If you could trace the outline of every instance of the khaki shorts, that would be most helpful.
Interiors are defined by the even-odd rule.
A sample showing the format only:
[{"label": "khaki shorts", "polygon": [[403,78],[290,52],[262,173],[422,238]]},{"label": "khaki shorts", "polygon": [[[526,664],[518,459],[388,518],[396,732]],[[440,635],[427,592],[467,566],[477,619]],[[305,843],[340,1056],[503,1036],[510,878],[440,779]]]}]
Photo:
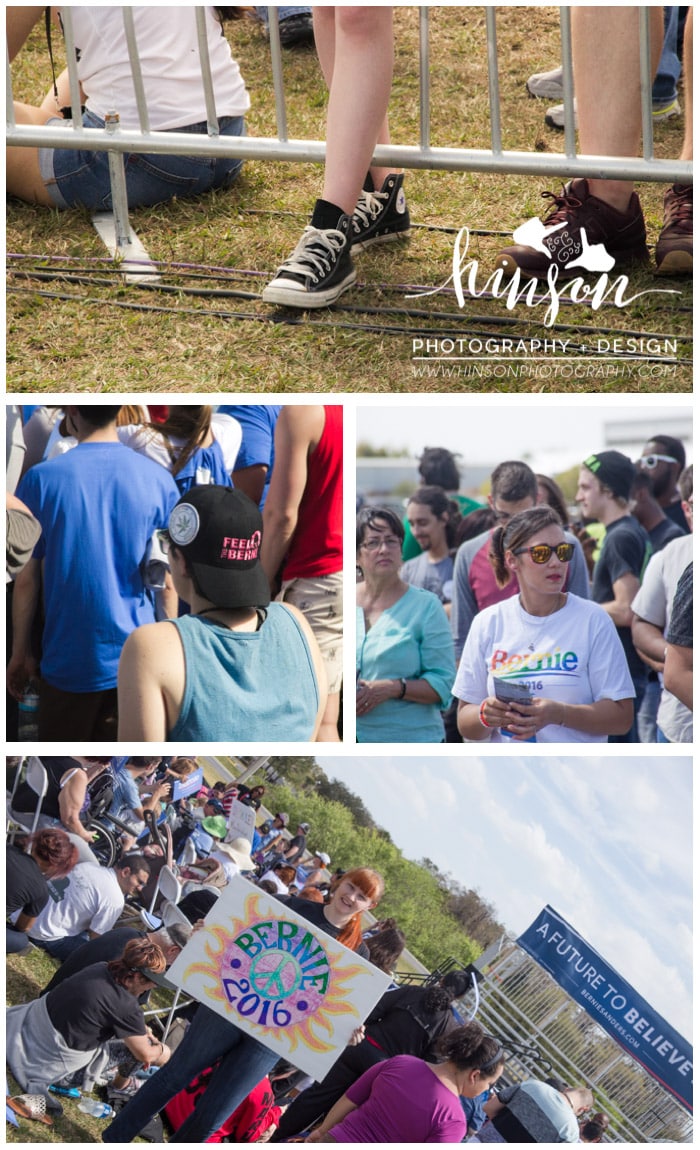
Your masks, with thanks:
[{"label": "khaki shorts", "polygon": [[327,673],[329,694],[340,692],[342,680],[342,656],[343,650],[342,637],[343,613],[342,571],[331,575],[309,579],[294,579],[283,582],[277,601],[289,603],[301,611],[309,624],[318,643]]}]

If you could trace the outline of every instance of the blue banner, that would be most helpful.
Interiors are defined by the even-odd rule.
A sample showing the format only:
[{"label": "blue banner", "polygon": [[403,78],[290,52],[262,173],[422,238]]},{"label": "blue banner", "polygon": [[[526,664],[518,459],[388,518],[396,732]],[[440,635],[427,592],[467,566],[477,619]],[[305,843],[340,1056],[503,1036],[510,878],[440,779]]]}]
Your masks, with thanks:
[{"label": "blue banner", "polygon": [[653,1009],[555,910],[548,906],[517,941],[518,945],[534,958],[601,1027],[616,1040],[625,1052],[640,1064],[692,1113],[692,1046]]},{"label": "blue banner", "polygon": [[198,768],[194,773],[187,777],[183,783],[178,780],[174,780],[172,795],[172,801],[175,802],[187,797],[192,794],[196,794],[201,789],[204,784],[203,768]]}]

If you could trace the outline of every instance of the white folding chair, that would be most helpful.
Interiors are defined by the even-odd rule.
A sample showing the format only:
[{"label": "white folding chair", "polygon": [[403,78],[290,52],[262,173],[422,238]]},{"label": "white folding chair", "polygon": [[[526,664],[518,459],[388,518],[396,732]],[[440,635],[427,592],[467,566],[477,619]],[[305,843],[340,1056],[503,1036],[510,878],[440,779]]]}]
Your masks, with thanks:
[{"label": "white folding chair", "polygon": [[155,914],[155,910],[159,895],[165,900],[175,904],[179,901],[182,894],[182,887],[173,869],[165,864],[160,871],[151,902],[147,910],[141,910],[141,919],[148,928],[152,930],[158,929],[161,924],[161,917]]},{"label": "white folding chair", "polygon": [[18,830],[26,831],[33,834],[36,829],[40,815],[42,804],[48,788],[48,775],[46,769],[38,757],[30,756],[27,761],[24,781],[35,793],[37,797],[36,805],[32,816],[31,812],[17,812],[12,809],[10,799],[8,799],[7,815],[8,819],[8,827],[13,826],[10,836],[10,842],[14,842]]}]

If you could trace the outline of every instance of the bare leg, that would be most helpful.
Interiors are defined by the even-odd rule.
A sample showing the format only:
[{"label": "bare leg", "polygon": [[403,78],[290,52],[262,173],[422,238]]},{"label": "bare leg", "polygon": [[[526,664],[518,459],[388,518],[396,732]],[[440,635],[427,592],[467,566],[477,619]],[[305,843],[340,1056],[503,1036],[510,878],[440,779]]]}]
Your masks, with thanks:
[{"label": "bare leg", "polygon": [[[39,168],[38,148],[15,146],[6,148],[6,189],[9,194],[31,203],[36,203],[51,207],[55,206],[47,192]],[[14,102],[15,121],[19,124],[45,124],[48,118],[42,109]]]},{"label": "bare leg", "polygon": [[[580,149],[583,154],[614,156],[638,156],[641,135],[641,111],[638,7],[590,7],[573,5],[572,10],[573,58],[578,110]],[[627,208],[634,185],[626,181],[588,179],[590,193],[622,211]],[[651,73],[655,74],[660,58],[663,41],[663,9],[652,6],[649,10],[651,46]]]},{"label": "bare leg", "polygon": [[[386,112],[390,96],[393,68],[393,10],[384,6],[375,8],[362,7],[314,8],[314,19],[319,57],[330,91],[327,118],[327,156],[322,197],[350,215],[354,209],[377,142],[390,142]],[[380,187],[391,169],[372,169],[375,186]],[[334,16],[332,37],[329,26],[331,10]]]}]

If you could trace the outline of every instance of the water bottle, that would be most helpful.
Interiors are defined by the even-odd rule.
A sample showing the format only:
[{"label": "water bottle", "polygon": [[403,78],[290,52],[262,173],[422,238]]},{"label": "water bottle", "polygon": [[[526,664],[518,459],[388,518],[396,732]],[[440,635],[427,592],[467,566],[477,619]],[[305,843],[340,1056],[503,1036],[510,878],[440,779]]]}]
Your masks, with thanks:
[{"label": "water bottle", "polygon": [[20,741],[36,741],[38,737],[38,711],[39,703],[38,686],[35,680],[30,680],[18,705],[18,737]]},{"label": "water bottle", "polygon": [[78,1109],[84,1113],[95,1118],[109,1118],[114,1116],[115,1112],[111,1106],[98,1100],[84,1098],[78,1105]]},{"label": "water bottle", "polygon": [[75,1087],[64,1087],[56,1085],[49,1085],[49,1091],[54,1094],[80,1100],[81,1096],[81,1091]]}]

